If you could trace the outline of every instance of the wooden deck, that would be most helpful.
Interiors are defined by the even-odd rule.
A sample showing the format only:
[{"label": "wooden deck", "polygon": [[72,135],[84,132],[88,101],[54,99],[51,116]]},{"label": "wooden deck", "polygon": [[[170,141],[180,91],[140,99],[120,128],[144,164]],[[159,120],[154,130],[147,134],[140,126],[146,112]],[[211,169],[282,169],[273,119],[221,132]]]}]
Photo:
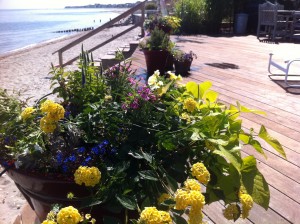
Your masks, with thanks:
[{"label": "wooden deck", "polygon": [[[267,116],[248,114],[243,115],[243,126],[247,129],[253,127],[255,131],[259,131],[259,125],[264,124],[270,134],[277,138],[283,146],[287,156],[287,160],[283,159],[280,155],[268,146],[263,144],[268,160],[256,153],[254,149],[247,147],[242,151],[244,155],[255,155],[258,159],[258,167],[269,183],[271,196],[270,207],[267,211],[255,204],[248,219],[235,222],[238,223],[257,223],[261,224],[290,223],[300,223],[300,88],[285,88],[282,75],[269,77],[267,69],[269,53],[274,53],[273,59],[279,63],[298,56],[300,51],[300,45],[291,43],[279,43],[279,44],[260,42],[254,36],[240,37],[219,37],[197,36],[182,36],[173,38],[179,47],[187,51],[191,50],[197,54],[198,58],[193,61],[191,75],[183,80],[186,82],[192,80],[198,82],[209,80],[213,81],[213,89],[220,93],[220,100],[227,104],[233,104],[237,101],[248,107],[262,110],[267,112]],[[221,203],[214,203],[204,208],[205,220],[209,223],[232,223],[223,218],[222,211],[224,207]],[[145,73],[146,66],[143,53],[137,49],[133,56],[133,64],[139,74]],[[296,66],[300,75],[300,66]]]}]

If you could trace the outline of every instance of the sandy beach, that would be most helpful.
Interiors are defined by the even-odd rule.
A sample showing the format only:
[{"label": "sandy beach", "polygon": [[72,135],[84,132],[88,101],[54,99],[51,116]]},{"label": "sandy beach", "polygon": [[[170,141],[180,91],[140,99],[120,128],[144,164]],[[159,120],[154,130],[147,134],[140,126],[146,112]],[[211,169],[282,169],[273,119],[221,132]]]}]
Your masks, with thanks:
[{"label": "sandy beach", "polygon": [[[15,91],[21,91],[23,99],[33,97],[29,102],[33,102],[50,92],[50,80],[51,76],[49,73],[51,69],[51,63],[58,66],[58,55],[52,53],[86,33],[82,32],[74,35],[38,44],[37,45],[0,55],[0,87],[6,89],[10,92]],[[26,202],[19,191],[16,187],[11,179],[5,174],[0,179],[0,224],[12,224],[20,212],[20,210]],[[109,51],[116,49],[130,43],[130,41],[136,40],[140,32],[140,28],[137,28],[124,35],[101,48],[93,52],[94,59],[99,59]],[[113,27],[105,30],[83,42],[84,49],[89,49],[99,44],[108,39],[112,36],[128,28],[126,25],[121,27]],[[63,53],[64,61],[78,56],[81,50],[81,44],[80,44]],[[77,67],[75,62],[72,66],[68,66],[68,69],[76,69]],[[2,169],[0,166],[0,173]]]}]

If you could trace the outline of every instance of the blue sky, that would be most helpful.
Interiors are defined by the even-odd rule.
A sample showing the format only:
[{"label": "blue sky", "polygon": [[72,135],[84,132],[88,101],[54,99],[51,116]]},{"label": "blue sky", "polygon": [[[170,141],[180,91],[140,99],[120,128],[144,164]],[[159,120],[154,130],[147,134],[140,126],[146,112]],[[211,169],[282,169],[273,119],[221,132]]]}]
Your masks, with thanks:
[{"label": "blue sky", "polygon": [[62,8],[67,5],[83,5],[99,3],[100,4],[105,4],[126,3],[132,3],[137,1],[139,0],[0,0],[0,9],[24,9],[45,8]]}]

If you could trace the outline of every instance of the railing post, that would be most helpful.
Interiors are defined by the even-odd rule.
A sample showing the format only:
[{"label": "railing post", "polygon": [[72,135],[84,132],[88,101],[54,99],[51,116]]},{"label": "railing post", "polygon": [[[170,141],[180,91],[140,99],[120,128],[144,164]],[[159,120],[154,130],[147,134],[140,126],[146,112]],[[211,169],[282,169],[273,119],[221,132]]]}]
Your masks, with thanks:
[{"label": "railing post", "polygon": [[63,62],[62,53],[61,51],[58,51],[59,61],[59,65],[62,69],[63,66]]},{"label": "railing post", "polygon": [[141,15],[142,13],[141,17],[142,16],[141,20],[142,18],[141,25],[141,36],[144,37],[145,36],[145,32],[143,26],[145,19],[145,3],[143,7],[142,8],[142,10]]}]

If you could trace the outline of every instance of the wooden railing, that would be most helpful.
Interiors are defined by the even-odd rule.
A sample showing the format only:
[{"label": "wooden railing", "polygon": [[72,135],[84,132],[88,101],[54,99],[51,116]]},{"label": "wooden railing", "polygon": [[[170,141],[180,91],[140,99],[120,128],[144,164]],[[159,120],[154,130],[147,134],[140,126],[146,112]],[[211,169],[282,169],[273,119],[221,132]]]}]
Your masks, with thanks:
[{"label": "wooden railing", "polygon": [[144,23],[145,17],[145,4],[148,0],[145,0],[128,10],[111,20],[99,27],[89,32],[85,35],[82,36],[70,43],[56,51],[52,54],[58,53],[59,61],[59,67],[63,67],[72,63],[77,60],[79,56],[72,59],[64,63],[63,60],[63,52],[81,43],[85,40],[98,33],[105,29],[110,27],[117,22],[131,15],[138,10],[141,10],[141,16],[140,20],[127,29],[105,41],[92,48],[86,51],[90,52],[89,53],[105,45],[119,37],[136,28],[140,26],[141,28],[141,35],[144,36],[143,21]]}]

